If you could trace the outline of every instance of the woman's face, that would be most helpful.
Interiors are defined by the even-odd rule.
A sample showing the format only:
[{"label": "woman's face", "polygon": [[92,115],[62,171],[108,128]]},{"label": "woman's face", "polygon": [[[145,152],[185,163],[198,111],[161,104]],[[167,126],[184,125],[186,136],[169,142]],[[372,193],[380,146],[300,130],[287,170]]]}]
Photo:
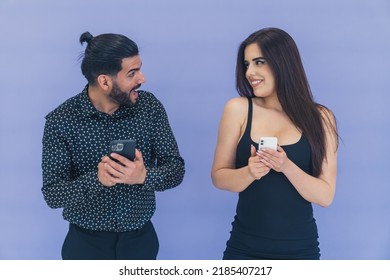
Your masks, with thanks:
[{"label": "woman's face", "polygon": [[263,57],[262,53],[260,49],[256,43],[252,43],[247,46],[244,51],[244,62],[246,66],[246,78],[251,86],[256,97],[265,97],[276,96],[275,81],[274,76],[267,62]]}]

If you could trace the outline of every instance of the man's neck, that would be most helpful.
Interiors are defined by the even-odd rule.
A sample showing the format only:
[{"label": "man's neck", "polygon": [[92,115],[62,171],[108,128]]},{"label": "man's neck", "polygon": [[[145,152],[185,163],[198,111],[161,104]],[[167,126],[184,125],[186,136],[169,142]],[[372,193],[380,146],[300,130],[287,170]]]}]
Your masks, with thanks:
[{"label": "man's neck", "polygon": [[99,87],[89,86],[88,89],[88,94],[89,98],[93,105],[97,110],[110,115],[116,111],[119,107],[119,105],[113,101],[108,97],[107,93],[100,89]]}]

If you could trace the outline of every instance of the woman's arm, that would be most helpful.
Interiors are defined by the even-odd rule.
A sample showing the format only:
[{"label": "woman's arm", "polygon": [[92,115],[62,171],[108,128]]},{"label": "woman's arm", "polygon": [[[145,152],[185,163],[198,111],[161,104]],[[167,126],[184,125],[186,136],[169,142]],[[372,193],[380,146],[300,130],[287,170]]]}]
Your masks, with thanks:
[{"label": "woman's arm", "polygon": [[211,174],[211,176],[213,183],[217,188],[234,192],[240,192],[246,189],[255,179],[259,179],[268,173],[270,169],[262,163],[260,161],[260,157],[256,155],[256,150],[252,145],[251,156],[248,161],[248,166],[237,169],[235,167],[236,153],[237,145],[245,129],[248,104],[247,98],[234,98],[227,102],[221,119],[218,133],[218,137]]}]

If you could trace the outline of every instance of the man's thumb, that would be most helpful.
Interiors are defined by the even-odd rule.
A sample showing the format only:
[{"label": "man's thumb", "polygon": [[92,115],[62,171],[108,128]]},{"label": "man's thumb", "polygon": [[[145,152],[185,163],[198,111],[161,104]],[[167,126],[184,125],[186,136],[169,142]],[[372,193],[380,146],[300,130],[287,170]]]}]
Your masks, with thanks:
[{"label": "man's thumb", "polygon": [[135,160],[139,160],[137,161],[142,160],[143,160],[142,154],[137,148],[135,151]]}]

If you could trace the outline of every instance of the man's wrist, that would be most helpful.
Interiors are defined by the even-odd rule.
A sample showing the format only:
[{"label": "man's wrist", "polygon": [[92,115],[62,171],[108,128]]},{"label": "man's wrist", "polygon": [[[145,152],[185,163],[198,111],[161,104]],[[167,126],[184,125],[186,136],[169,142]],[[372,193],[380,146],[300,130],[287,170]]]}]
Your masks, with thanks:
[{"label": "man's wrist", "polygon": [[147,175],[147,169],[144,167],[146,166],[144,166],[141,178],[142,178],[140,184],[143,184],[141,185],[145,184],[146,179]]}]

